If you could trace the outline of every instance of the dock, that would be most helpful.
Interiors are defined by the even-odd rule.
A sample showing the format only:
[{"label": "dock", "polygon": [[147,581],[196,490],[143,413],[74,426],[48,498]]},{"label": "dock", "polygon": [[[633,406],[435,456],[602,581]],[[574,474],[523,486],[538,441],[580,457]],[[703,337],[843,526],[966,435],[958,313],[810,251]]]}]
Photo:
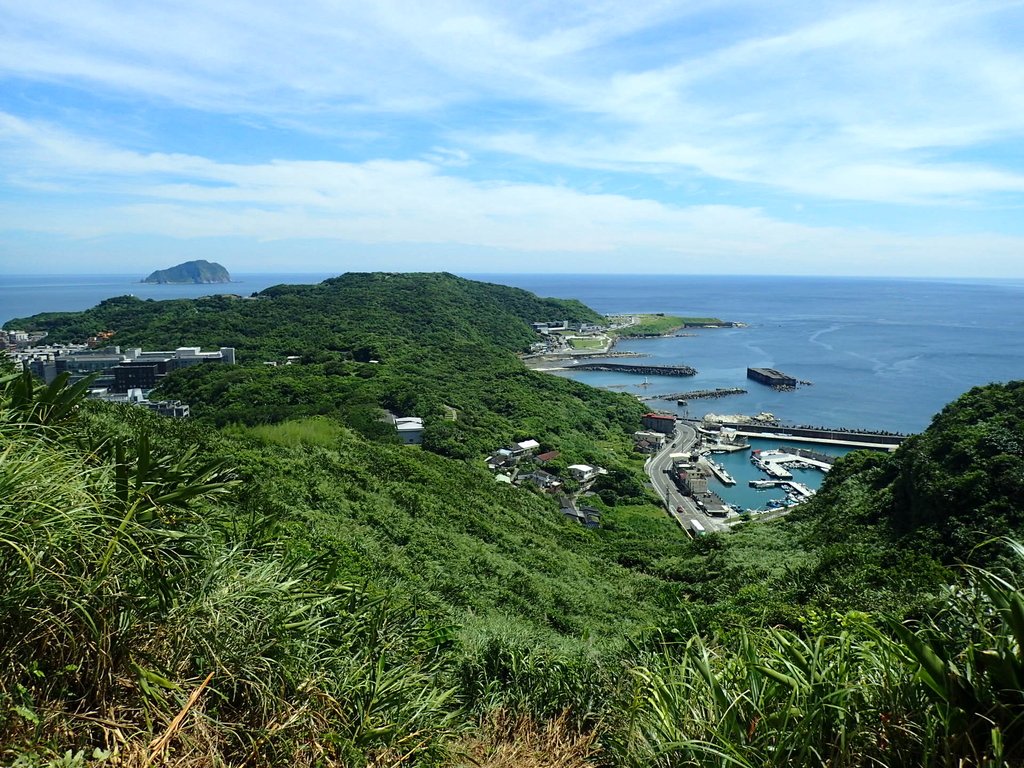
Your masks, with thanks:
[{"label": "dock", "polygon": [[719,481],[726,485],[735,485],[735,481],[727,471],[716,462],[702,456],[700,464],[708,468],[715,476]]},{"label": "dock", "polygon": [[831,463],[798,455],[781,450],[764,450],[752,452],[751,462],[770,477],[775,480],[784,481],[791,481],[794,475],[786,469],[786,465],[795,464],[816,468],[827,473],[832,467]]}]

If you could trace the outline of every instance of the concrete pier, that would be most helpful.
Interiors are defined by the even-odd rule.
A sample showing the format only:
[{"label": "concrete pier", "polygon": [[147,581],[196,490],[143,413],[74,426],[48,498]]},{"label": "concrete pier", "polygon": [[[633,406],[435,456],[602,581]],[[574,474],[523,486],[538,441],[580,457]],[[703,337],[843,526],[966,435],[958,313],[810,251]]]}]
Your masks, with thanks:
[{"label": "concrete pier", "polygon": [[796,378],[783,373],[775,369],[769,368],[747,368],[747,378],[772,387],[796,388],[797,383]]},{"label": "concrete pier", "polygon": [[705,467],[716,476],[719,481],[726,485],[734,485],[735,481],[729,473],[717,463],[705,457],[701,457],[700,465]]}]

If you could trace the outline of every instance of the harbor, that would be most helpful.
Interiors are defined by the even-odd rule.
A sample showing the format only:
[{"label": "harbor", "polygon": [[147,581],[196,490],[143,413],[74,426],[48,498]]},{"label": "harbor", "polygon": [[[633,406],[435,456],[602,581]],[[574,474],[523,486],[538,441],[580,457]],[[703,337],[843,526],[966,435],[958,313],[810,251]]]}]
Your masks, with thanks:
[{"label": "harbor", "polygon": [[807,445],[780,438],[755,437],[750,439],[750,451],[735,452],[715,457],[715,462],[735,483],[723,484],[716,473],[710,478],[709,489],[717,493],[726,503],[742,510],[762,511],[777,510],[793,505],[812,496],[822,484],[834,460],[849,452],[852,447],[826,444],[814,446],[814,450],[808,450]]}]

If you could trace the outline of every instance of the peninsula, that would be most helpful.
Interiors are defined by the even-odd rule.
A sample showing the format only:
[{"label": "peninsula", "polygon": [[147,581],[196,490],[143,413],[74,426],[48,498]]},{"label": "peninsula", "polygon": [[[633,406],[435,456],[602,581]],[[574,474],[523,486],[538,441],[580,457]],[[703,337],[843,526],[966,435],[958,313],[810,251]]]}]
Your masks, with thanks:
[{"label": "peninsula", "polygon": [[154,271],[141,282],[152,284],[200,284],[227,283],[231,282],[230,274],[222,265],[204,260],[195,260],[182,263],[171,268]]}]

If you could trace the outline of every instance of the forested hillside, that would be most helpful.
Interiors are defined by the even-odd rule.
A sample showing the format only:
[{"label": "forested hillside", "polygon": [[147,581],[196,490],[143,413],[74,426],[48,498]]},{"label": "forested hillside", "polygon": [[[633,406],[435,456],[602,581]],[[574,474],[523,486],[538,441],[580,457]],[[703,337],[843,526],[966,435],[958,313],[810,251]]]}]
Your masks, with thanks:
[{"label": "forested hillside", "polygon": [[[19,327],[49,329],[54,339],[114,330],[116,342],[153,348],[236,345],[243,364],[202,366],[174,374],[165,389],[194,403],[198,419],[174,422],[128,407],[81,402],[82,391],[8,375],[0,386],[0,662],[0,761],[57,765],[69,748],[71,764],[438,765],[494,764],[514,745],[535,745],[514,764],[557,765],[981,765],[1022,758],[1024,596],[1015,586],[1019,558],[1011,544],[980,545],[994,535],[1020,535],[1024,386],[1016,383],[972,390],[894,454],[857,453],[840,460],[816,498],[786,518],[691,542],[651,501],[628,439],[641,410],[636,400],[525,370],[514,354],[532,340],[531,319],[596,319],[585,307],[441,275],[347,275],[319,286],[280,286],[255,297],[162,302],[115,299],[87,312],[14,321]],[[547,494],[495,484],[481,457],[501,443],[526,437],[614,470],[590,501],[603,512],[595,531],[567,521]],[[382,408],[428,416],[427,450],[397,444],[379,419]],[[955,563],[967,558],[1000,570],[963,572]],[[292,354],[302,357],[295,365],[264,366]]]},{"label": "forested hillside", "polygon": [[[315,285],[275,286],[251,298],[217,296],[202,299],[154,302],[125,297],[108,300],[87,312],[43,315],[10,321],[6,326],[48,331],[50,341],[81,340],[102,331],[113,330],[112,344],[169,350],[179,346],[236,347],[241,365],[232,368],[204,366],[181,372],[166,384],[162,394],[192,402],[197,417],[216,423],[269,423],[292,417],[319,414],[337,417],[369,436],[382,436],[380,408],[427,419],[424,443],[429,450],[462,458],[473,457],[516,439],[534,437],[549,447],[567,450],[577,461],[596,461],[601,442],[609,449],[627,445],[623,434],[636,428],[643,409],[634,399],[526,370],[514,356],[537,338],[528,323],[562,319],[595,322],[602,318],[579,302],[537,298],[524,290],[475,282],[444,274],[372,274],[349,274]],[[301,365],[269,368],[263,362],[284,362],[288,356],[299,356]]]}]

